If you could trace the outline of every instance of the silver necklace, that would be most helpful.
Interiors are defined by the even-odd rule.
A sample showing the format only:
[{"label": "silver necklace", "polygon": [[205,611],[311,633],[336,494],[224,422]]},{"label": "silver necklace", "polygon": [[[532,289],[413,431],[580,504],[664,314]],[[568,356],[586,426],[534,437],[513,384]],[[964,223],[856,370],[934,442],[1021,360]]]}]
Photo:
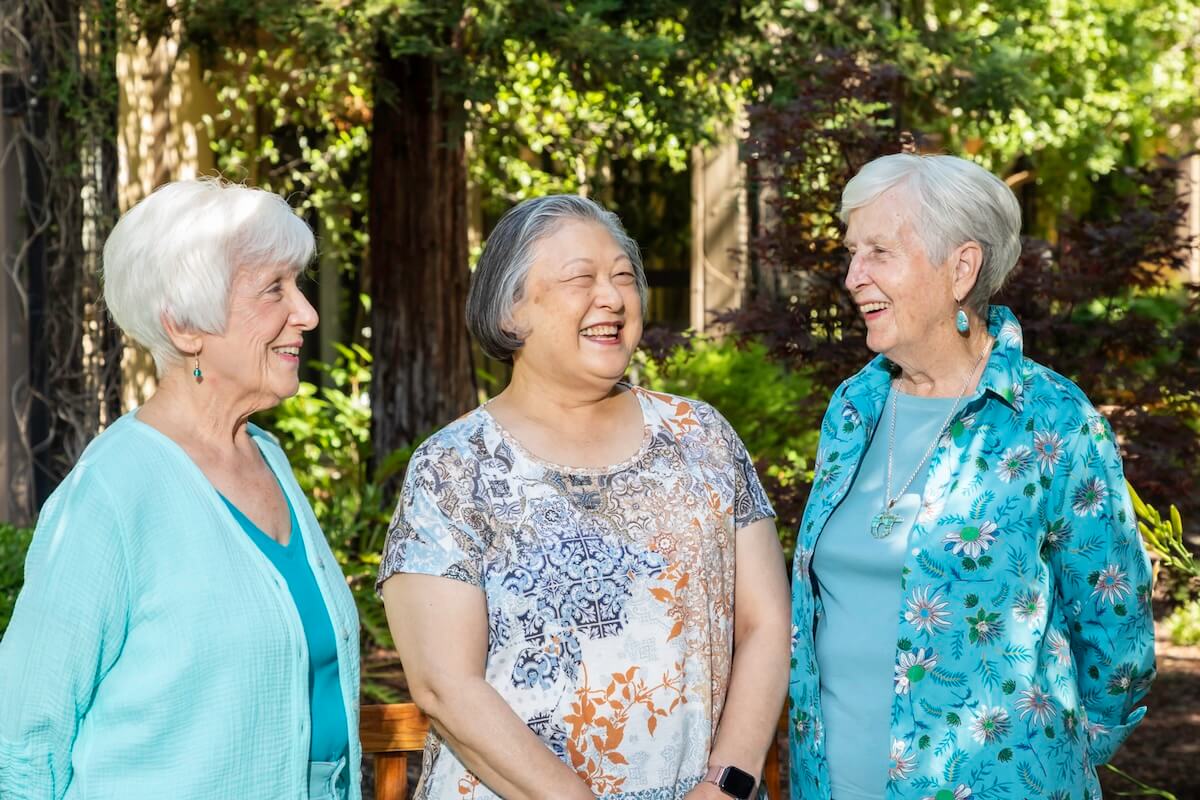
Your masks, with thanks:
[{"label": "silver necklace", "polygon": [[873,538],[882,539],[890,535],[895,525],[899,523],[901,518],[891,510],[907,490],[933,452],[937,444],[945,433],[978,369],[991,345],[990,337],[967,375],[952,408],[915,469],[898,492],[892,497],[892,481],[897,413],[896,394],[899,390],[897,385],[893,384],[892,391],[886,479],[885,504],[881,511],[872,518],[870,532]]}]

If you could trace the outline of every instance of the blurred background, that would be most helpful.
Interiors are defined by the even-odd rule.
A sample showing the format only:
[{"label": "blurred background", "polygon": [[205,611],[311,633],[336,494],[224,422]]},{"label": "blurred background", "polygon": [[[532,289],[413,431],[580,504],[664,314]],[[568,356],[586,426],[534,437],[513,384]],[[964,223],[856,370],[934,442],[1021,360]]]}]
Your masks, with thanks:
[{"label": "blurred background", "polygon": [[971,157],[1009,182],[1025,212],[1022,264],[1002,296],[1025,326],[1027,353],[1079,383],[1117,430],[1157,571],[1161,677],[1151,696],[1152,712],[1103,779],[1114,790],[1200,798],[1200,604],[1197,600],[1200,435],[1200,0],[946,0],[679,2],[672,0],[442,0],[174,0],[6,0],[0,7],[0,613],[1,633],[22,580],[22,560],[38,510],[92,437],[154,390],[153,363],[115,330],[101,303],[101,248],[119,214],[166,181],[218,174],[283,194],[317,233],[319,252],[305,285],[322,321],[306,346],[303,391],[261,421],[280,436],[360,602],[367,702],[404,700],[406,688],[371,584],[400,476],[416,442],[504,386],[506,369],[485,359],[466,334],[462,310],[471,268],[499,215],[524,198],[558,192],[583,193],[617,212],[643,249],[650,282],[649,329],[630,373],[639,384],[707,399],[723,410],[748,444],[780,515],[780,534],[789,553],[809,486],[820,418],[833,388],[868,359],[859,319],[840,284],[846,263],[835,213],[841,188],[867,159],[903,149]]}]

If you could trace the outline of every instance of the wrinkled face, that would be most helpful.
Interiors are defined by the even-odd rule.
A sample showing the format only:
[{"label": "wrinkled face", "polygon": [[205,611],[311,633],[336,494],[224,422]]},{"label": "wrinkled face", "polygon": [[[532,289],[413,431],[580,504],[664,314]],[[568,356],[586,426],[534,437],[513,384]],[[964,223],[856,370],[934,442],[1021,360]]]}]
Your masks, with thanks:
[{"label": "wrinkled face", "polygon": [[554,233],[535,243],[533,262],[525,282],[523,298],[514,307],[513,322],[525,341],[514,357],[514,366],[529,368],[563,382],[608,388],[623,376],[642,333],[641,305],[632,262],[607,230],[597,223],[571,220],[562,224]]},{"label": "wrinkled face", "polygon": [[298,271],[292,265],[274,265],[256,269],[238,269],[231,286],[226,329],[223,335],[205,334],[200,359],[204,382],[214,390],[229,396],[251,397],[256,408],[269,408],[297,392],[299,387],[298,371],[303,334],[317,326],[318,315],[297,285]]},{"label": "wrinkled face", "polygon": [[947,266],[931,264],[912,221],[910,211],[915,203],[902,187],[896,187],[883,193],[871,203],[851,212],[844,242],[851,256],[845,283],[867,324],[867,347],[900,363],[920,355],[922,350],[954,330],[954,317],[957,307],[953,293],[954,271]]}]

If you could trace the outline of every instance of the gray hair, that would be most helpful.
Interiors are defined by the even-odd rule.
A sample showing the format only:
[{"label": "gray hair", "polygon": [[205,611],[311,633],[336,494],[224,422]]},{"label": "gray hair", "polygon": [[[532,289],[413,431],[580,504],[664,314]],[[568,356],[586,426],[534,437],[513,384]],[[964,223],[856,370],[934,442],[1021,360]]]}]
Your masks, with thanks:
[{"label": "gray hair", "polygon": [[565,221],[578,220],[595,223],[604,227],[624,252],[632,264],[643,313],[646,305],[647,281],[638,244],[626,233],[617,215],[587,198],[575,195],[559,194],[525,200],[506,213],[489,236],[475,270],[467,299],[466,318],[468,328],[486,354],[499,361],[511,363],[514,353],[524,345],[520,333],[514,330],[513,309],[523,296],[526,278],[534,260],[534,245],[540,240],[555,233]]},{"label": "gray hair", "polygon": [[1020,254],[1021,211],[1013,192],[1004,182],[975,163],[950,155],[919,155],[902,153],[881,157],[866,164],[847,184],[843,192],[839,216],[845,224],[853,210],[866,206],[892,187],[906,185],[918,206],[913,220],[930,262],[942,264],[953,249],[969,241],[979,243],[983,257],[977,281],[963,302],[982,318],[986,320],[990,300],[1000,289],[1016,264]]},{"label": "gray hair", "polygon": [[118,327],[152,354],[159,375],[184,360],[162,325],[164,316],[183,329],[215,334],[225,332],[230,288],[237,270],[289,264],[297,273],[311,262],[316,247],[311,229],[279,196],[264,190],[233,184],[217,178],[171,182],[160,187],[123,215],[106,240],[103,256],[104,300]]}]

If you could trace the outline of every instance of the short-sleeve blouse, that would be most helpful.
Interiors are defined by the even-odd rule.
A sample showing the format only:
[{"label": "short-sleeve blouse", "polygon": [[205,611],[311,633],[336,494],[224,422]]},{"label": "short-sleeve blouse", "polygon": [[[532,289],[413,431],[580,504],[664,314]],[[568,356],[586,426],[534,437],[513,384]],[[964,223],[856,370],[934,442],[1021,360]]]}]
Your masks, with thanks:
[{"label": "short-sleeve blouse", "polygon": [[[726,420],[706,403],[630,387],[642,410],[645,432],[639,452],[619,465],[596,469],[560,467],[528,454],[482,406],[432,436],[413,455],[386,543],[378,580],[403,572],[449,577],[480,587],[486,597],[489,626],[486,679],[547,747],[585,779],[596,796],[652,800],[680,799],[703,775],[729,681],[733,649],[734,541],[737,530],[774,514],[744,446]],[[418,800],[495,798],[433,731],[426,744]]]}]

